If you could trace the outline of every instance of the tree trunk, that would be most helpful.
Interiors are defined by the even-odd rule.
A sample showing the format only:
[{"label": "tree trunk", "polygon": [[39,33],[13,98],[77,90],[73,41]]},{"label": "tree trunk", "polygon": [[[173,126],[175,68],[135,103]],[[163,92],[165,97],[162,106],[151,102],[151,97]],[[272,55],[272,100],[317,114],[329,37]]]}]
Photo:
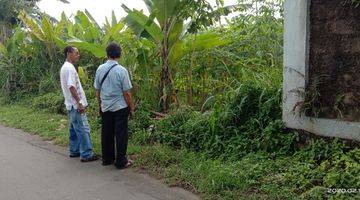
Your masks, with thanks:
[{"label": "tree trunk", "polygon": [[[174,95],[173,88],[173,83],[171,75],[169,68],[169,56],[168,41],[168,37],[164,37],[164,39],[162,43],[161,51],[162,61],[162,70],[161,72],[159,92],[160,98],[160,105],[161,111],[165,113],[168,112],[172,97]],[[165,26],[165,34],[163,35],[167,35],[167,31]]]},{"label": "tree trunk", "polygon": [[163,66],[161,74],[160,85],[160,103],[161,111],[165,113],[168,111],[171,101],[171,97],[173,94],[172,82],[171,75],[169,69],[168,63],[164,63]]},{"label": "tree trunk", "polygon": [[192,76],[193,60],[193,55],[191,55],[191,63],[188,70],[187,75],[188,75],[187,80],[188,78],[187,85],[187,97],[188,103],[191,107],[193,104],[193,93],[192,80]]},{"label": "tree trunk", "polygon": [[[194,59],[195,49],[191,45],[192,51],[190,59],[190,65],[187,72],[188,77],[187,86],[187,97],[188,105],[191,106],[193,105],[193,92],[192,81],[193,73]],[[197,33],[195,33],[194,38],[194,43],[197,37]]]},{"label": "tree trunk", "polygon": [[14,72],[10,71],[7,78],[5,85],[5,95],[7,99],[8,97],[12,96],[13,92],[16,91],[16,76]]},{"label": "tree trunk", "polygon": [[6,39],[10,36],[11,32],[10,28],[5,24],[1,23],[0,26],[0,41],[3,45],[5,43]]}]

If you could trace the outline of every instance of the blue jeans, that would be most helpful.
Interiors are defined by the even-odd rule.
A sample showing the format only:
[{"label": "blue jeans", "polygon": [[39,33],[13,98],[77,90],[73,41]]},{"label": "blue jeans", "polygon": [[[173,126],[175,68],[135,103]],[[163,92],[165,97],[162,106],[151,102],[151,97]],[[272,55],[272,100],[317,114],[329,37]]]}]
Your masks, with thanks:
[{"label": "blue jeans", "polygon": [[80,114],[73,106],[69,112],[68,111],[69,117],[69,127],[70,131],[69,142],[69,147],[70,155],[74,155],[79,154],[81,158],[87,158],[93,155],[92,149],[92,145],[90,137],[90,130],[88,120],[86,114]]}]

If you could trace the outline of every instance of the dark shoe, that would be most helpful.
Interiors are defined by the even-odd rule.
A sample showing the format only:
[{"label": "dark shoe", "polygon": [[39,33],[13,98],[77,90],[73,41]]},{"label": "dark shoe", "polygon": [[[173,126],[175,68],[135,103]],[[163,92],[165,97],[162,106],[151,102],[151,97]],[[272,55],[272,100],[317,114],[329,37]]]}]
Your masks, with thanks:
[{"label": "dark shoe", "polygon": [[115,167],[118,169],[124,169],[130,167],[133,163],[133,161],[132,160],[128,160],[126,164],[125,165],[123,164],[124,165],[115,164]]},{"label": "dark shoe", "polygon": [[113,161],[104,161],[103,159],[102,164],[104,166],[112,165],[113,163]]},{"label": "dark shoe", "polygon": [[69,157],[72,158],[80,157],[80,153],[76,153],[78,154],[70,154]]},{"label": "dark shoe", "polygon": [[81,162],[89,162],[98,160],[99,158],[97,155],[93,154],[93,155],[87,158],[83,158],[82,157]]}]

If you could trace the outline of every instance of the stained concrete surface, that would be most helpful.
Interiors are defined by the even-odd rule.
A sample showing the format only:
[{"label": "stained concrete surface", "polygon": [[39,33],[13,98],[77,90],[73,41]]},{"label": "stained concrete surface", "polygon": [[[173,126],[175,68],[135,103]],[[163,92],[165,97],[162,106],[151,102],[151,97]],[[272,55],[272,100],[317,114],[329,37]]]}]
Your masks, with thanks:
[{"label": "stained concrete surface", "polygon": [[66,149],[41,140],[39,137],[28,134],[20,130],[0,126],[0,200],[169,200],[194,200],[199,198],[197,196],[180,188],[171,188],[165,185],[160,181],[143,174],[136,173],[133,169],[118,170],[113,166],[102,167],[99,161],[87,163],[81,163],[78,158],[69,158]]}]

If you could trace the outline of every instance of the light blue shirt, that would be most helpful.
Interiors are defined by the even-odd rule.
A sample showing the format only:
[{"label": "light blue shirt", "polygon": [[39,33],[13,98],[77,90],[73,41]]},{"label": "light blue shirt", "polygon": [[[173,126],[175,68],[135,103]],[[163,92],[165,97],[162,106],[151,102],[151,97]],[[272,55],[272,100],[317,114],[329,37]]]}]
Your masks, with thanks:
[{"label": "light blue shirt", "polygon": [[[130,90],[132,86],[129,76],[129,74],[126,68],[120,65],[116,61],[112,60],[108,60],[107,62],[99,66],[96,72],[94,84],[95,89],[100,91],[101,104],[101,108],[102,112],[110,111],[114,112],[124,108],[128,107],[123,95],[123,92]],[[107,72],[113,64],[118,64],[112,68],[102,85],[101,89],[100,87],[101,81]]]}]

